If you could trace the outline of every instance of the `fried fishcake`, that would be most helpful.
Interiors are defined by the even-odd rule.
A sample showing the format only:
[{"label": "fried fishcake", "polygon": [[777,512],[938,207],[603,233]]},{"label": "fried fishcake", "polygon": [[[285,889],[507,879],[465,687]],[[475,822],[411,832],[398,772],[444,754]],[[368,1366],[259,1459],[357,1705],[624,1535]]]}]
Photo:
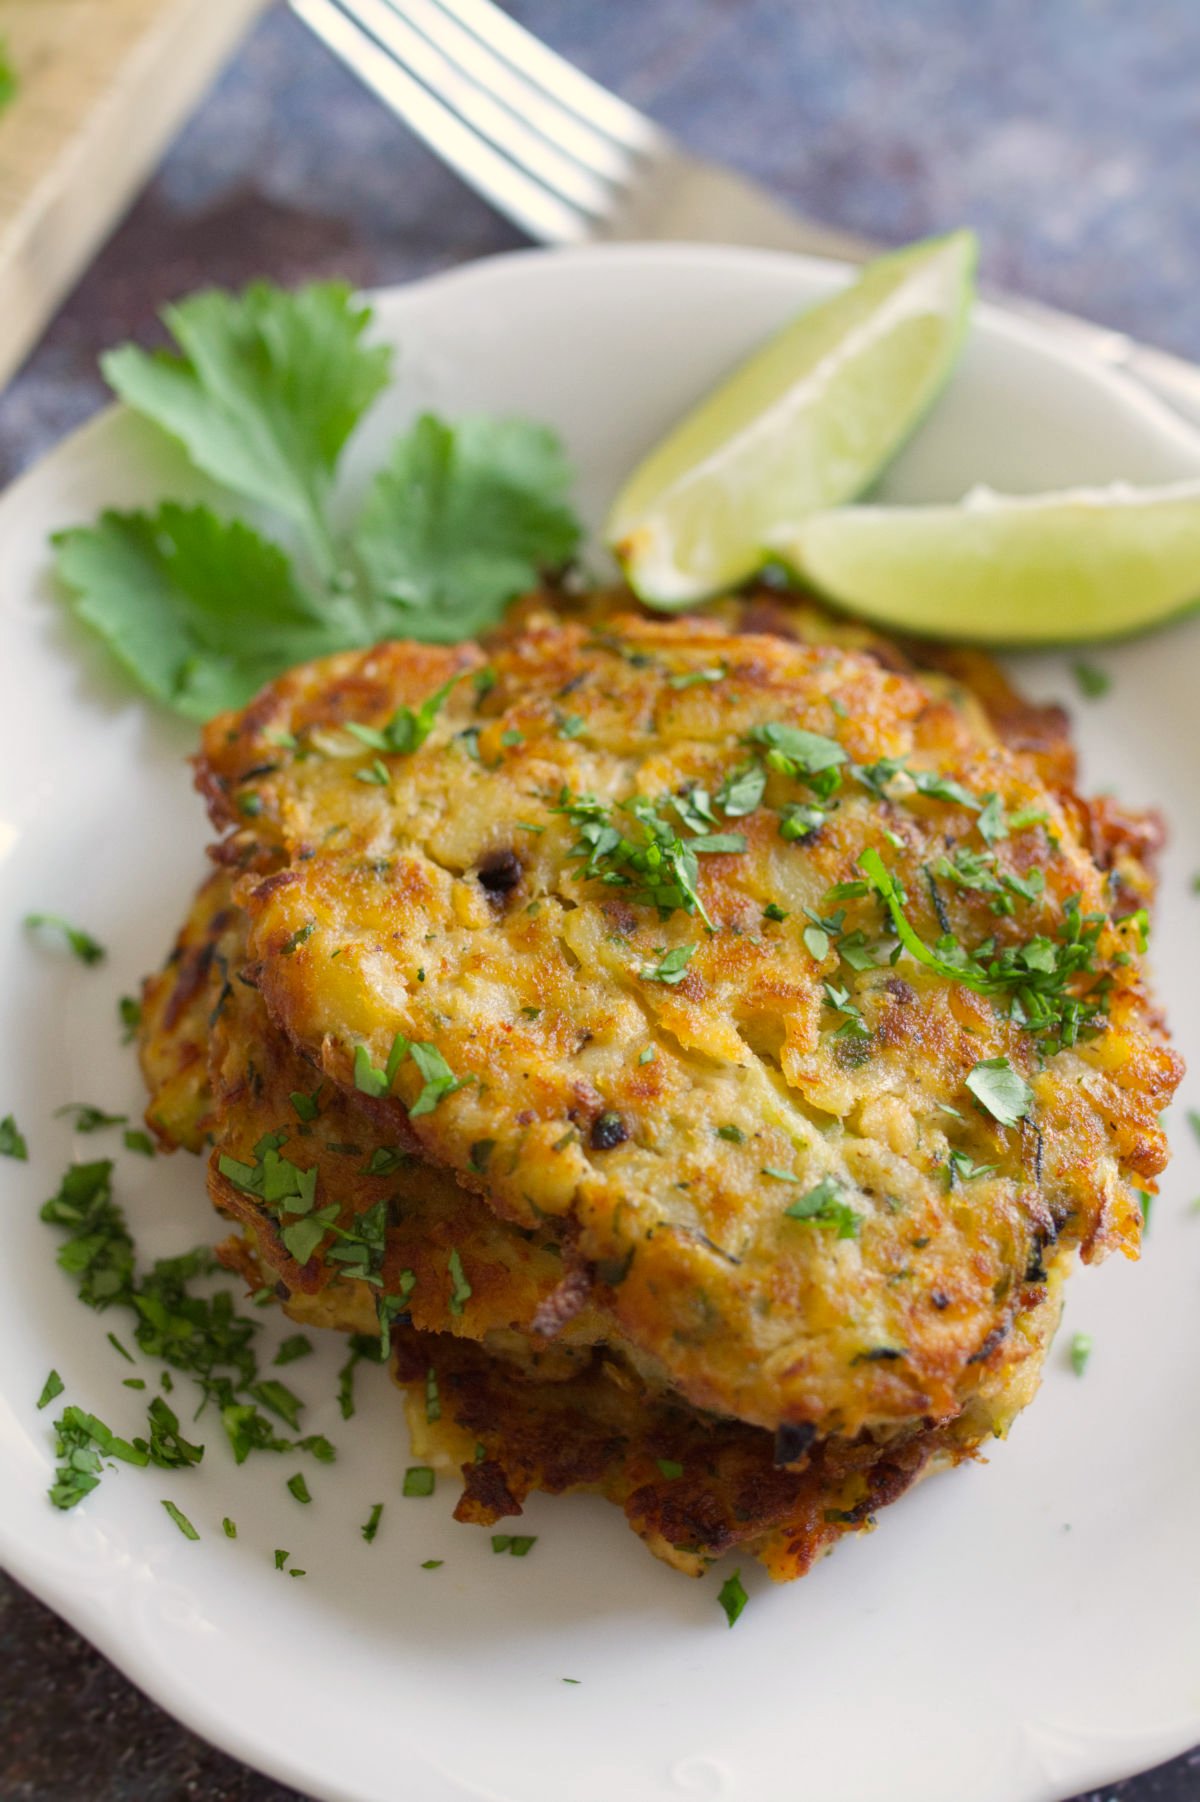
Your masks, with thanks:
[{"label": "fried fishcake", "polygon": [[[230,900],[231,876],[221,870],[202,887],[143,1020],[143,1054],[148,1077],[187,1068],[212,1141],[207,1185],[215,1206],[242,1229],[217,1251],[255,1290],[270,1286],[297,1324],[364,1334],[379,1331],[379,1302],[398,1297],[420,1330],[485,1340],[490,1353],[527,1365],[535,1358],[539,1376],[557,1379],[572,1373],[590,1346],[603,1346],[646,1386],[665,1390],[667,1373],[633,1347],[578,1265],[567,1271],[555,1240],[510,1226],[439,1168],[421,1163],[412,1147],[379,1140],[380,1102],[322,1083],[272,1024],[244,969],[246,918]],[[996,1350],[974,1402],[972,1430],[979,1438],[1006,1432],[1016,1405],[1036,1387],[1041,1342],[1034,1332],[1044,1291],[1030,1287],[1019,1325]],[[255,1178],[266,1148],[313,1182],[305,1199],[277,1197]],[[331,1205],[337,1211],[301,1262],[289,1247],[289,1231]],[[208,1031],[208,1082],[197,1087],[189,1053],[200,1020]],[[338,1255],[348,1245],[369,1251],[365,1276],[361,1249],[351,1265]],[[161,1113],[158,1096],[152,1096],[149,1118]]]},{"label": "fried fishcake", "polygon": [[[414,1043],[379,1102],[385,1117],[516,1226],[555,1234],[627,1337],[698,1407],[775,1427],[802,1423],[841,1437],[955,1415],[989,1379],[1016,1320],[1036,1305],[1047,1249],[1137,1250],[1139,1198],[1166,1161],[1157,1116],[1180,1076],[1145,994],[1137,920],[1116,921],[1114,894],[1062,795],[950,697],[862,652],[728,632],[712,622],[627,619],[596,629],[536,618],[492,651],[392,644],[298,668],[207,731],[200,773],[251,919],[250,964],[274,1023],[344,1091],[380,1077],[395,1046]],[[966,1078],[1000,1059],[1032,1087],[1033,1107],[1012,1127],[977,1105]],[[1081,962],[1059,985],[1056,1037],[1029,1030],[1036,969],[1087,938]],[[945,968],[948,955],[1025,957],[1030,980],[982,995]],[[906,895],[907,941],[860,873],[864,850],[881,853]],[[445,683],[454,683],[424,743],[414,745],[415,715]]]},{"label": "fried fishcake", "polygon": [[[874,1526],[874,1514],[925,1475],[972,1457],[997,1425],[971,1408],[938,1428],[915,1422],[903,1433],[793,1445],[792,1467],[779,1465],[771,1436],[758,1427],[699,1414],[669,1392],[647,1389],[617,1357],[598,1349],[566,1380],[552,1380],[535,1364],[523,1370],[467,1341],[400,1328],[396,1336],[393,1374],[407,1391],[412,1454],[461,1473],[464,1488],[454,1512],[458,1520],[488,1525],[519,1515],[530,1491],[596,1490],[624,1510],[629,1523],[655,1555],[688,1574],[700,1575],[712,1560],[739,1548],[759,1558],[777,1582],[801,1577],[841,1536]],[[1026,1328],[1036,1339],[1039,1366],[1058,1320],[1058,1281]],[[999,1402],[1007,1420],[1029,1400],[1024,1376],[1017,1376]],[[429,1394],[437,1396],[437,1419],[429,1421]]]},{"label": "fried fishcake", "polygon": [[[254,1287],[269,1283],[298,1322],[366,1333],[378,1330],[377,1297],[398,1297],[419,1327],[477,1338],[556,1325],[556,1299],[564,1285],[563,1257],[555,1239],[506,1224],[443,1170],[423,1163],[413,1137],[366,1095],[344,1094],[306,1063],[269,1021],[257,992],[244,981],[246,918],[230,898],[230,874],[220,870],[203,886],[163,972],[148,983],[141,1039],[142,1064],[153,1096],[147,1113],[164,1143],[198,1150],[211,1139],[207,1188],[216,1208],[242,1228],[254,1255]],[[564,1324],[558,1364],[570,1369],[569,1348],[621,1336],[615,1322],[585,1307]],[[247,1270],[246,1248],[233,1243],[225,1261]],[[288,1168],[312,1180],[306,1194],[297,1196]],[[324,1232],[300,1225],[332,1209]],[[264,1158],[277,1174],[263,1182]],[[202,1060],[193,1054],[203,1034]]]}]

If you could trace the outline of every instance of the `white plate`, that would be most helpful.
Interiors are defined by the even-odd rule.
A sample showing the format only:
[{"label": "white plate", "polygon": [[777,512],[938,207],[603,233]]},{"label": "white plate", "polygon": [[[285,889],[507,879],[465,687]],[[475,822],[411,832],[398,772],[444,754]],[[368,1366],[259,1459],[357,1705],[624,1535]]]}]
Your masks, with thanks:
[{"label": "white plate", "polygon": [[[54,1265],[55,1235],[35,1217],[73,1149],[53,1107],[80,1098],[136,1112],[140,1094],[130,1054],[118,1052],[114,1004],[163,953],[203,866],[204,823],[183,762],[192,734],[131,696],[69,628],[47,578],[47,531],[164,492],[163,468],[136,422],[110,414],[67,443],[0,503],[0,853],[2,868],[0,1115],[13,1110],[32,1141],[29,1166],[6,1162],[0,1302],[0,1552],[11,1569],[190,1727],[305,1792],[340,1802],[676,1802],[682,1797],[797,1802],[1046,1802],[1169,1756],[1200,1738],[1200,1537],[1194,1522],[1200,1475],[1200,1220],[1188,1216],[1200,1169],[1184,1125],[1141,1268],[1117,1262],[1072,1283],[1066,1324],[1096,1341],[1083,1381],[1056,1349],[1040,1400],[988,1463],[927,1484],[798,1585],[777,1589],[742,1560],[751,1603],[732,1634],[715,1602],[721,1574],[693,1584],[650,1559],[614,1510],[594,1499],[536,1500],[527,1517],[539,1543],[524,1562],[491,1555],[487,1535],[450,1521],[451,1486],[429,1501],[399,1497],[407,1450],[398,1401],[385,1382],[360,1380],[360,1416],[343,1424],[333,1403],[337,1345],[285,1373],[312,1403],[305,1425],[337,1441],[338,1466],[260,1456],[238,1470],[212,1432],[203,1468],[180,1476],[120,1468],[72,1515],[49,1508],[50,1416],[33,1408],[49,1366],[59,1367],[73,1399],[130,1432],[144,1416],[104,1335],[125,1322],[90,1314]],[[624,472],[669,421],[769,327],[839,278],[804,259],[713,249],[634,247],[508,257],[380,298],[379,329],[403,347],[401,382],[370,430],[374,444],[416,408],[519,410],[557,425],[569,444],[592,521]],[[887,480],[889,494],[941,498],[982,480],[1007,488],[1200,474],[1200,442],[1119,381],[1072,358],[1034,329],[982,312],[953,387]],[[1077,707],[1089,782],[1165,807],[1173,823],[1155,951],[1184,1053],[1200,1032],[1196,717],[1200,626],[1189,624],[1097,657],[1116,678],[1109,699]],[[119,1156],[119,1189],[145,1254],[181,1250],[212,1231],[198,1163]],[[72,915],[112,947],[108,963],[90,971],[28,941],[17,922],[35,907]],[[1066,659],[1028,663],[1023,680],[1040,695],[1072,695]],[[175,1498],[203,1533],[185,1542],[158,1504]],[[305,1510],[283,1488],[302,1462],[315,1498]],[[377,1500],[387,1504],[373,1547],[357,1531]],[[309,1573],[296,1582],[273,1569],[276,1545]],[[237,1519],[236,1544],[220,1536],[222,1515]]]}]

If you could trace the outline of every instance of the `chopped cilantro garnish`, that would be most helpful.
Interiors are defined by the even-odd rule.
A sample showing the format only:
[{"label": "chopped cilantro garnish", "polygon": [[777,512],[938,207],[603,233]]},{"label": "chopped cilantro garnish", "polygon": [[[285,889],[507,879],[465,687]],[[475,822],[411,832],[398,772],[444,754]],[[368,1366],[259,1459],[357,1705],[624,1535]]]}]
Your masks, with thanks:
[{"label": "chopped cilantro garnish", "polygon": [[194,1541],[199,1541],[200,1534],[190,1521],[172,1501],[163,1499],[161,1505],[186,1539]]},{"label": "chopped cilantro garnish", "polygon": [[237,1539],[237,1528],[235,1522],[229,1517],[224,1517],[222,1521],[222,1529],[225,1536],[230,1539]]},{"label": "chopped cilantro garnish", "polygon": [[10,1114],[0,1120],[0,1155],[20,1161],[28,1161],[28,1146],[25,1138],[17,1127],[14,1116]]},{"label": "chopped cilantro garnish", "polygon": [[739,1569],[723,1583],[717,1597],[719,1604],[724,1611],[730,1628],[732,1628],[745,1608],[748,1601],[748,1595],[741,1583]]},{"label": "chopped cilantro garnish", "polygon": [[723,665],[672,675],[667,678],[667,686],[674,690],[681,691],[698,685],[709,684],[722,680],[728,673],[727,667]]},{"label": "chopped cilantro garnish", "polygon": [[808,803],[788,803],[780,812],[779,836],[790,842],[807,841],[823,825],[827,816],[825,810]]},{"label": "chopped cilantro garnish", "polygon": [[310,1094],[298,1091],[291,1092],[289,1098],[298,1119],[307,1125],[317,1118],[319,1113],[318,1098],[322,1084]]},{"label": "chopped cilantro garnish", "polygon": [[810,954],[817,962],[821,962],[827,957],[829,950],[829,938],[826,932],[819,926],[810,926],[805,928],[802,936],[804,943]]},{"label": "chopped cilantro garnish", "polygon": [[275,1549],[274,1554],[274,1563],[277,1570],[283,1570],[290,1555],[289,1551],[282,1549]]},{"label": "chopped cilantro garnish", "polygon": [[309,921],[303,926],[297,929],[289,935],[280,948],[281,955],[290,957],[312,936],[316,929],[316,921]]},{"label": "chopped cilantro garnish", "polygon": [[659,1470],[663,1477],[669,1480],[678,1480],[683,1474],[683,1464],[677,1461],[660,1457],[656,1462]]},{"label": "chopped cilantro garnish", "polygon": [[981,801],[954,779],[929,771],[915,769],[907,771],[918,793],[930,798],[942,800],[975,811],[981,811]]},{"label": "chopped cilantro garnish", "polygon": [[127,1044],[133,1040],[141,1024],[142,1014],[141,1003],[133,997],[123,995],[118,1002],[118,1015],[123,1028],[122,1043]]},{"label": "chopped cilantro garnish", "polygon": [[785,723],[769,722],[753,727],[749,735],[752,742],[768,747],[770,751],[778,754],[777,762],[772,767],[783,767],[786,774],[817,775],[847,762],[847,753],[835,740]]},{"label": "chopped cilantro garnish", "polygon": [[491,1539],[492,1554],[502,1554],[507,1553],[515,1557],[524,1557],[536,1542],[537,1535],[492,1534]]},{"label": "chopped cilantro garnish", "polygon": [[283,1419],[293,1431],[299,1430],[299,1417],[303,1404],[297,1396],[277,1379],[265,1379],[250,1385],[248,1393],[256,1400]]},{"label": "chopped cilantro garnish", "polygon": [[777,903],[771,902],[763,910],[763,917],[771,922],[782,923],[790,916]]},{"label": "chopped cilantro garnish", "polygon": [[884,903],[903,948],[925,966],[940,975],[988,996],[1009,996],[1009,1016],[1033,1035],[1047,1041],[1051,1049],[1075,1043],[1082,1032],[1089,1031],[1103,1006],[1103,994],[1076,996],[1069,987],[1072,979],[1092,972],[1094,951],[1106,917],[1080,914],[1077,896],[1063,904],[1063,922],[1056,940],[1038,936],[1021,945],[998,949],[991,939],[968,954],[950,934],[944,934],[932,951],[917,934],[905,912],[903,891],[874,848],[863,851],[858,861],[870,887]]},{"label": "chopped cilantro garnish", "polygon": [[728,818],[740,818],[752,813],[761,803],[765,789],[766,773],[759,763],[752,763],[730,772],[725,776],[715,798],[716,804]]},{"label": "chopped cilantro garnish", "polygon": [[297,1501],[303,1504],[309,1504],[312,1500],[304,1475],[298,1472],[288,1479],[286,1485],[287,1489]]},{"label": "chopped cilantro garnish", "polygon": [[441,1559],[428,1559],[423,1561],[420,1568],[428,1570],[436,1569],[442,1567],[445,1561]]},{"label": "chopped cilantro garnish", "polygon": [[434,1494],[435,1484],[435,1472],[430,1466],[408,1467],[403,1480],[402,1492],[405,1497],[426,1497]]},{"label": "chopped cilantro garnish", "polygon": [[379,1146],[375,1148],[361,1173],[371,1176],[388,1176],[412,1163],[412,1155],[396,1148]]},{"label": "chopped cilantro garnish", "polygon": [[1109,674],[1095,665],[1079,659],[1072,665],[1072,671],[1081,694],[1087,699],[1097,699],[1107,695],[1112,685],[1112,679]]},{"label": "chopped cilantro garnish", "polygon": [[370,1545],[376,1538],[384,1506],[384,1503],[377,1503],[372,1506],[367,1520],[360,1529],[364,1541]]},{"label": "chopped cilantro garnish", "polygon": [[745,1142],[746,1135],[739,1127],[733,1124],[722,1124],[715,1129],[717,1136],[732,1143],[741,1144]]},{"label": "chopped cilantro garnish", "polygon": [[153,1158],[155,1154],[154,1144],[149,1134],[140,1129],[127,1129],[122,1136],[125,1148],[130,1151],[149,1158]]},{"label": "chopped cilantro garnish", "polygon": [[103,1469],[102,1458],[114,1458],[144,1468],[149,1462],[149,1449],[119,1437],[95,1416],[70,1405],[55,1423],[56,1439],[55,1454],[58,1461],[54,1482],[49,1491],[49,1498],[53,1505],[64,1510],[73,1507],[98,1485]]},{"label": "chopped cilantro garnish", "polygon": [[135,1360],[114,1332],[108,1332],[107,1337],[109,1342],[121,1357],[132,1364]]},{"label": "chopped cilantro garnish", "polygon": [[464,1304],[473,1294],[472,1288],[465,1276],[458,1248],[453,1248],[449,1254],[448,1266],[452,1287],[449,1303],[451,1313],[457,1315],[462,1313]]},{"label": "chopped cilantro garnish", "polygon": [[385,787],[390,787],[391,776],[387,767],[380,759],[376,758],[368,765],[354,772],[354,779],[362,783]]},{"label": "chopped cilantro garnish", "polygon": [[314,1349],[311,1342],[302,1332],[287,1337],[279,1347],[273,1360],[274,1365],[281,1366],[310,1355]]},{"label": "chopped cilantro garnish", "polygon": [[64,1391],[64,1384],[56,1369],[51,1369],[36,1404],[38,1410],[44,1409],[47,1405]]},{"label": "chopped cilantro garnish", "polygon": [[55,1117],[71,1116],[74,1130],[80,1133],[89,1134],[111,1126],[126,1124],[128,1117],[122,1114],[111,1114],[92,1104],[80,1103],[71,1103],[55,1110]]},{"label": "chopped cilantro garnish", "polygon": [[432,1112],[443,1098],[457,1091],[473,1079],[456,1077],[438,1048],[430,1043],[413,1042],[409,1047],[409,1054],[423,1079],[423,1087],[409,1111],[410,1117],[416,1117]]},{"label": "chopped cilantro garnish", "polygon": [[31,930],[49,928],[59,932],[63,935],[73,955],[87,966],[95,965],[106,957],[105,948],[88,933],[75,927],[59,916],[45,913],[36,913],[25,916],[24,925]]},{"label": "chopped cilantro garnish", "polygon": [[406,706],[396,711],[381,730],[351,722],[345,729],[369,747],[387,755],[410,754],[423,746],[430,734],[439,712],[460,678],[456,675],[432,694],[415,711]]},{"label": "chopped cilantro garnish", "polygon": [[64,1176],[58,1193],[43,1205],[40,1215],[43,1221],[65,1228],[70,1235],[58,1253],[59,1266],[78,1279],[80,1299],[99,1310],[130,1295],[133,1275],[133,1246],[119,1209],[113,1204],[111,1188],[112,1162],[106,1160],[72,1166]]},{"label": "chopped cilantro garnish", "polygon": [[[552,811],[566,815],[580,833],[568,856],[583,863],[578,879],[627,888],[634,903],[656,906],[664,918],[676,909],[699,914],[711,931],[712,925],[698,891],[699,855],[735,853],[744,850],[744,839],[739,834],[714,834],[706,830],[712,818],[707,796],[698,788],[658,803],[639,795],[622,802],[617,810],[630,821],[628,829],[615,823],[609,805],[588,794],[573,795],[564,787]],[[691,837],[685,837],[659,810],[669,806]]]},{"label": "chopped cilantro garnish", "polygon": [[968,1154],[958,1149],[951,1149],[948,1155],[947,1171],[950,1182],[978,1180],[995,1173],[997,1166],[978,1164],[974,1162]]},{"label": "chopped cilantro garnish", "polygon": [[676,947],[666,953],[655,967],[642,969],[640,973],[643,979],[660,982],[668,986],[675,986],[682,982],[695,950],[694,946],[685,945]]},{"label": "chopped cilantro garnish", "polygon": [[1083,1375],[1093,1349],[1093,1341],[1090,1335],[1082,1332],[1075,1332],[1072,1337],[1069,1348],[1069,1357],[1072,1368],[1077,1376]]},{"label": "chopped cilantro garnish", "polygon": [[815,1185],[793,1201],[784,1212],[786,1218],[824,1226],[835,1226],[837,1239],[848,1239],[858,1236],[862,1218],[843,1198],[842,1187],[833,1176],[826,1175]]},{"label": "chopped cilantro garnish", "polygon": [[[202,1462],[204,1447],[183,1439],[178,1418],[161,1396],[156,1396],[149,1404],[150,1437],[147,1448],[150,1462],[158,1467],[167,1469],[184,1468]],[[146,1442],[134,1440],[139,1447]]]},{"label": "chopped cilantro garnish", "polygon": [[1002,1125],[1013,1127],[1029,1114],[1034,1102],[1033,1091],[1018,1072],[1014,1070],[1006,1055],[977,1062],[965,1080],[966,1086],[986,1110]]}]

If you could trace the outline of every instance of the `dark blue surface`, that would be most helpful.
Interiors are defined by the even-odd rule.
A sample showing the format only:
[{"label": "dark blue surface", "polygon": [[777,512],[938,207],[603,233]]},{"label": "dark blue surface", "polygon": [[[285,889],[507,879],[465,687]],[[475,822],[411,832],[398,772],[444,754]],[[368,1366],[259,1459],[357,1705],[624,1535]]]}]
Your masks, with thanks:
[{"label": "dark blue surface", "polygon": [[[982,232],[986,277],[1200,358],[1200,4],[1194,0],[706,0],[520,0],[521,19],[703,153],[752,173],[808,214],[894,243],[969,221]],[[406,279],[520,240],[386,116],[280,8],[259,27],[0,404],[0,478],[11,478],[104,399],[94,368],[97,350],[128,335],[150,336],[159,304],[204,282],[342,274],[363,285]],[[0,1802],[285,1802],[289,1794],[196,1741],[128,1686],[98,1655],[15,1586],[0,1580]],[[1095,1793],[1090,1802],[1198,1802],[1200,1754]],[[1136,1657],[1135,1646],[1095,1647],[1095,1657]]]}]

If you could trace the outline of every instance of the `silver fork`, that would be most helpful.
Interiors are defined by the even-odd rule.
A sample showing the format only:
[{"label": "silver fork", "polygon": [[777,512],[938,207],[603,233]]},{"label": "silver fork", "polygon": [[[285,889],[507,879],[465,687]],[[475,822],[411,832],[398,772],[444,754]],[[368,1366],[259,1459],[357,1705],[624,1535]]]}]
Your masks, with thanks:
[{"label": "silver fork", "polygon": [[[658,126],[543,44],[490,0],[288,0],[293,10],[361,80],[475,190],[538,242],[557,245],[636,239],[710,241],[784,249],[859,263],[877,252],[878,246],[793,214],[748,180],[689,155]],[[1034,302],[1005,295],[1000,304],[1057,331],[1073,348],[1137,379],[1193,424],[1200,424],[1200,368],[1120,333]]]}]

